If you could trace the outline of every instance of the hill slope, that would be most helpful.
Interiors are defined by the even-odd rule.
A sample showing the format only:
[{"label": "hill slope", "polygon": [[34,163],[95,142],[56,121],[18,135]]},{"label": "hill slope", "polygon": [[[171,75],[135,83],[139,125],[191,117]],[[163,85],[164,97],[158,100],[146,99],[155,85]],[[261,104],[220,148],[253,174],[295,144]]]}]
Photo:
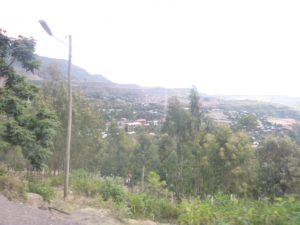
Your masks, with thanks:
[{"label": "hill slope", "polygon": [[[42,56],[37,56],[37,58],[41,63],[40,69],[36,71],[35,74],[32,74],[23,70],[20,66],[16,64],[15,66],[15,70],[19,73],[26,76],[31,80],[49,79],[49,67],[53,66],[58,68],[58,72],[59,70],[65,79],[67,75],[68,61],[63,59],[58,59],[50,58]],[[102,75],[97,75],[91,74],[85,70],[73,64],[71,73],[72,75],[72,80],[85,81],[90,82],[94,82],[113,83]]]}]

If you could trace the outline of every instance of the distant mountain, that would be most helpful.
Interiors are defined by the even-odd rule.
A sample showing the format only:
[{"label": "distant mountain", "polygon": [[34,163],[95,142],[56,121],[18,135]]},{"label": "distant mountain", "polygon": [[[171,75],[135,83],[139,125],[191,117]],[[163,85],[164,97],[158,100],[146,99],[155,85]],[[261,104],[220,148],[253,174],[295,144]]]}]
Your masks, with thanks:
[{"label": "distant mountain", "polygon": [[298,97],[292,97],[280,95],[228,95],[224,96],[215,96],[226,100],[237,100],[241,101],[246,100],[252,100],[262,102],[277,104],[284,105],[295,108],[299,108],[300,106],[300,98]]},{"label": "distant mountain", "polygon": [[[133,84],[122,84],[114,83],[101,75],[94,75],[89,73],[84,69],[72,64],[72,73],[73,87],[82,90],[89,96],[98,98],[113,99],[117,99],[125,101],[129,100],[133,102],[142,102],[147,103],[152,102],[165,104],[168,99],[173,96],[179,97],[181,101],[187,104],[190,91],[190,88],[174,88],[152,87],[144,87]],[[212,107],[223,105],[246,105],[253,104],[255,105],[259,102],[261,102],[284,105],[298,109],[300,108],[300,98],[289,97],[285,96],[249,95],[237,95],[209,96],[202,93],[199,95],[201,95],[204,105]],[[25,71],[18,64],[14,65],[15,69],[19,74],[24,75],[30,80],[36,83],[39,83],[50,78],[49,75],[49,68],[52,66],[56,67],[61,73],[65,80],[66,79],[67,73],[68,61],[63,59],[55,59],[41,56],[37,56],[41,63],[40,69],[33,74]]]},{"label": "distant mountain", "polygon": [[[33,80],[49,79],[49,67],[52,66],[56,66],[58,69],[62,74],[65,79],[67,75],[68,61],[63,59],[58,59],[50,58],[42,56],[37,56],[37,58],[41,63],[40,69],[34,72],[36,73],[32,74],[23,70],[20,66],[16,64],[15,66],[15,70],[19,73],[24,75],[28,77],[28,79]],[[91,74],[85,70],[73,64],[72,65],[72,71],[71,69],[72,80],[83,81],[91,82],[95,82],[112,83],[111,81],[106,78],[102,75],[97,75]]]},{"label": "distant mountain", "polygon": [[[169,97],[176,96],[180,97],[183,100],[187,99],[190,89],[184,88],[174,88],[152,87],[144,87],[134,84],[122,84],[114,83],[101,75],[93,75],[89,73],[84,69],[72,64],[72,84],[73,88],[79,89],[87,94],[87,95],[99,98],[112,99],[112,98],[126,101],[129,100],[133,102],[166,102]],[[14,66],[17,73],[26,76],[27,79],[39,85],[44,80],[50,79],[50,67],[56,67],[65,79],[67,75],[68,61],[63,59],[57,59],[41,56],[37,56],[37,58],[41,63],[39,69],[33,74],[24,70],[20,65],[16,64]]]}]

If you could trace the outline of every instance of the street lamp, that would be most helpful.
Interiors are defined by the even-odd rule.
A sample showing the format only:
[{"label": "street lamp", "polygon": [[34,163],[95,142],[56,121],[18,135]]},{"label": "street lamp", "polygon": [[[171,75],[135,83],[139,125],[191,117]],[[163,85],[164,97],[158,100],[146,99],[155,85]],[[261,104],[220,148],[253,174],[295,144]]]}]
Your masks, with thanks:
[{"label": "street lamp", "polygon": [[52,37],[56,40],[65,45],[69,48],[68,69],[68,117],[67,138],[67,142],[65,151],[64,166],[64,199],[66,199],[68,195],[69,178],[70,158],[70,151],[71,139],[72,119],[72,97],[71,76],[71,68],[72,48],[72,37],[70,34],[68,37],[70,42],[66,43],[58,39],[54,36],[53,35],[49,27],[45,21],[43,20],[39,20],[39,22],[43,28],[47,33],[49,35]]}]

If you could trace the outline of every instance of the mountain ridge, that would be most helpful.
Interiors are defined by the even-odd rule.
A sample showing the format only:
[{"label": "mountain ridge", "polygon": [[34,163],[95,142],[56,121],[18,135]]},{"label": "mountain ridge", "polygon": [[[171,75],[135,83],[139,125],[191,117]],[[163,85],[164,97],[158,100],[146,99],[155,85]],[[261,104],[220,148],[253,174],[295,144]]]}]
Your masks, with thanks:
[{"label": "mountain ridge", "polygon": [[[135,99],[148,101],[150,98],[154,101],[167,101],[168,98],[172,96],[177,96],[185,100],[189,97],[190,88],[168,88],[156,86],[157,87],[145,87],[135,84],[122,84],[113,82],[102,75],[95,75],[76,65],[72,64],[72,70],[71,70],[73,85],[79,87],[87,93],[93,95],[108,95],[111,97],[115,95],[119,96],[126,95],[135,96]],[[21,66],[17,64],[14,66],[17,73],[26,76],[28,80],[40,82],[39,81],[51,79],[49,73],[51,67],[55,67],[63,77],[63,79],[67,79],[67,75],[68,61],[64,59],[59,59],[42,56],[37,56],[37,58],[41,63],[39,70],[32,74],[23,70]],[[201,93],[199,94],[205,98],[215,99],[243,101],[254,100],[261,102],[273,103],[285,105],[295,108],[300,108],[300,98],[287,96],[257,95],[212,95],[212,96]]]}]

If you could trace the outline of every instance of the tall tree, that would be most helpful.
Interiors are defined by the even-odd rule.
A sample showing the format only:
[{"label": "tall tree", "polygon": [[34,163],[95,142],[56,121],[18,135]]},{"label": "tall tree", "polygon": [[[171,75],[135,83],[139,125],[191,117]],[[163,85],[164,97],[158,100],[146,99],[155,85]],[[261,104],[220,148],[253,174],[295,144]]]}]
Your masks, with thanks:
[{"label": "tall tree", "polygon": [[131,171],[130,159],[134,149],[134,144],[132,140],[128,137],[124,131],[118,128],[116,123],[113,122],[108,129],[106,141],[107,141],[107,148],[104,149],[103,163],[101,167],[101,173],[107,176],[111,175],[115,176],[126,177]]},{"label": "tall tree", "polygon": [[21,36],[17,39],[7,37],[4,32],[0,28],[0,79],[4,80],[4,85],[0,90],[0,112],[2,120],[0,126],[0,133],[2,142],[6,148],[2,151],[8,151],[16,146],[22,147],[22,153],[29,161],[32,169],[39,170],[43,168],[51,153],[53,140],[55,133],[56,119],[55,115],[47,104],[38,98],[38,89],[34,86],[26,82],[23,77],[16,74],[12,66],[15,63],[19,63],[25,70],[33,72],[37,68],[39,64],[35,57],[34,53],[35,41]]},{"label": "tall tree", "polygon": [[[100,172],[103,150],[105,146],[105,142],[102,138],[102,119],[100,114],[95,109],[92,101],[88,100],[84,94],[75,89],[73,92],[73,105],[72,109],[73,117],[73,121],[71,149],[71,163],[72,169],[84,168],[92,172]],[[64,148],[66,142],[67,124],[67,90],[66,83],[62,76],[61,72],[55,64],[49,66],[48,72],[50,79],[43,85],[43,93],[46,100],[51,104],[59,119],[60,125],[57,129],[57,134],[55,138],[54,149],[53,154],[49,163],[53,171],[59,171],[63,168]]]},{"label": "tall tree", "polygon": [[167,134],[175,140],[176,146],[176,153],[177,157],[176,170],[177,176],[175,185],[175,189],[177,196],[184,193],[184,164],[186,160],[187,151],[189,150],[185,145],[186,140],[189,136],[189,127],[190,117],[187,111],[183,107],[177,98],[171,98],[168,103],[168,108],[166,120],[163,126],[163,132]]},{"label": "tall tree", "polygon": [[191,131],[196,133],[200,130],[202,119],[203,114],[201,105],[200,100],[200,96],[198,91],[196,87],[192,87],[189,98],[190,102],[191,119]]},{"label": "tall tree", "polygon": [[140,177],[141,179],[141,184],[142,190],[144,190],[145,176],[145,174],[152,170],[157,170],[159,163],[159,159],[157,149],[152,136],[151,136],[145,132],[142,132],[142,133],[138,135],[136,139],[137,143],[134,150],[132,157],[132,168],[134,172],[134,178],[136,177]]},{"label": "tall tree", "polygon": [[259,178],[261,190],[262,194],[280,196],[289,193],[299,192],[300,176],[300,151],[299,147],[286,136],[270,136],[260,145],[257,151],[257,155],[259,160]]}]

